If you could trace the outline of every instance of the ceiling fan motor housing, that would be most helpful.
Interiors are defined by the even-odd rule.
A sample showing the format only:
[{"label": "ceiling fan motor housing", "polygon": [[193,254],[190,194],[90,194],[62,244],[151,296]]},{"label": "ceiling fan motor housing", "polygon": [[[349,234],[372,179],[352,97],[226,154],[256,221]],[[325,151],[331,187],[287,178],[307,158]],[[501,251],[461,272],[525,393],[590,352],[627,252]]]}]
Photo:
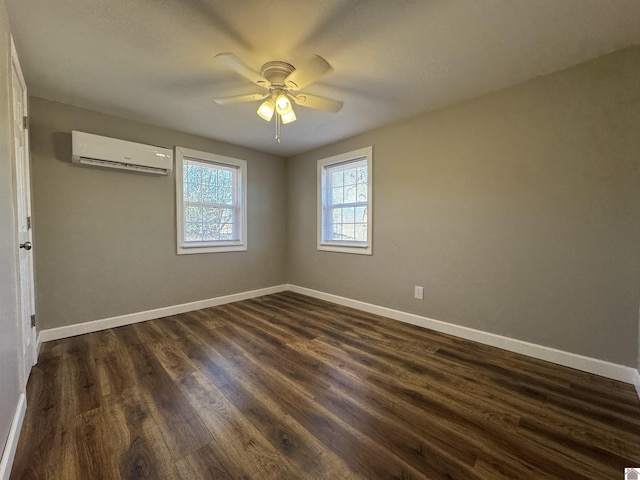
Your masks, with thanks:
[{"label": "ceiling fan motor housing", "polygon": [[[261,69],[262,76],[269,81],[272,87],[286,88],[284,81],[295,69],[291,64],[281,61],[271,61],[264,64]],[[269,87],[267,84],[265,87]]]}]

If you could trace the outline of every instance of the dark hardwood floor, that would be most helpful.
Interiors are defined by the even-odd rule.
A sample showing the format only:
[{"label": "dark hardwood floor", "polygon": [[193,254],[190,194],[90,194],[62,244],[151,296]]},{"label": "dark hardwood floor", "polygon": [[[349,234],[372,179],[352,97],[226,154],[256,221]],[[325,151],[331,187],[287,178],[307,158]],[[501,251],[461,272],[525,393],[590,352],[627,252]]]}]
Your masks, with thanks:
[{"label": "dark hardwood floor", "polygon": [[288,292],[47,343],[28,383],[28,407],[11,479],[383,479],[623,479],[624,467],[640,466],[640,403],[632,386],[296,294]]}]

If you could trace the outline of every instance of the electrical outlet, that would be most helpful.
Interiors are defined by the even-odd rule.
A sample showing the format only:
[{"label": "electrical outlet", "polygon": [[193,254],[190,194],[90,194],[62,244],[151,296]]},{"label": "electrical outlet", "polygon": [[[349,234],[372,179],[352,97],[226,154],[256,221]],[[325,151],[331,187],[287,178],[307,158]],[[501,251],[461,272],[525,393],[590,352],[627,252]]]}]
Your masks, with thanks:
[{"label": "electrical outlet", "polygon": [[421,286],[415,286],[414,289],[414,298],[422,300],[424,299],[424,288]]}]

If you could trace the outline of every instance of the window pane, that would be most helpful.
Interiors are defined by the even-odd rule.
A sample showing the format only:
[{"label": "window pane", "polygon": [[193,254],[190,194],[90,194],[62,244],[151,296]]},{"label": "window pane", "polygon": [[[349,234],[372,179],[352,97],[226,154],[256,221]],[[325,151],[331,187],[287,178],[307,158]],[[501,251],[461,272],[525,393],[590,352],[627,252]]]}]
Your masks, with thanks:
[{"label": "window pane", "polygon": [[233,225],[231,224],[224,224],[220,226],[219,232],[220,240],[233,240]]},{"label": "window pane", "polygon": [[191,223],[187,222],[185,225],[185,236],[184,240],[188,242],[200,241],[202,237],[202,224],[198,223]]},{"label": "window pane", "polygon": [[221,169],[219,170],[218,171],[218,185],[221,186],[231,187],[232,183],[232,172],[229,170],[225,170]]},{"label": "window pane", "polygon": [[367,224],[366,207],[332,207],[330,211],[328,230],[326,233],[325,238],[329,240],[340,241],[351,241],[366,242],[367,238]]},{"label": "window pane", "polygon": [[332,188],[332,194],[331,203],[334,204],[344,203],[344,190],[342,187]]},{"label": "window pane", "polygon": [[221,219],[222,209],[215,207],[203,207],[203,212],[202,221],[205,223],[220,223]]},{"label": "window pane", "polygon": [[358,182],[366,184],[367,182],[367,168],[368,167],[364,166],[362,167],[358,167],[357,170],[357,174]]},{"label": "window pane", "polygon": [[367,241],[367,225],[364,223],[358,223],[356,224],[355,225],[355,240],[358,241]]},{"label": "window pane", "polygon": [[203,185],[202,187],[203,191],[202,196],[202,203],[209,204],[216,203],[217,195],[217,190],[215,185]]},{"label": "window pane", "polygon": [[355,185],[356,183],[356,169],[349,169],[344,171],[344,184],[345,186],[350,185]]},{"label": "window pane", "polygon": [[346,223],[354,223],[355,221],[355,208],[353,207],[342,208],[343,216],[343,222]]},{"label": "window pane", "polygon": [[186,181],[188,182],[195,183],[200,183],[201,181],[201,173],[202,167],[195,165],[191,164],[187,164],[188,169]]},{"label": "window pane", "polygon": [[183,191],[183,195],[184,201],[193,203],[216,204],[222,204],[233,205],[235,201],[234,189],[238,187],[234,183],[237,175],[236,171],[221,167],[195,164],[187,162],[183,167],[184,176]]},{"label": "window pane", "polygon": [[331,173],[331,185],[334,187],[338,187],[343,186],[343,172],[341,171],[338,171]]},{"label": "window pane", "polygon": [[192,183],[186,183],[184,189],[184,200],[188,202],[201,202],[201,185]]},{"label": "window pane", "polygon": [[215,185],[217,180],[217,172],[218,170],[214,168],[204,168],[202,178],[202,183],[208,185]]},{"label": "window pane", "polygon": [[220,209],[219,207],[220,213],[220,224],[231,224],[233,223],[234,215],[234,209],[232,208],[225,208],[221,207]]},{"label": "window pane", "polygon": [[344,193],[344,203],[352,203],[357,201],[356,190],[356,185],[352,185],[344,188],[345,192]]},{"label": "window pane", "polygon": [[358,202],[366,202],[368,197],[367,192],[367,184],[359,183],[357,185],[357,192],[356,197]]},{"label": "window pane", "polygon": [[200,240],[201,241],[215,241],[216,239],[216,227],[210,224],[203,224],[202,227],[202,236]]},{"label": "window pane", "polygon": [[219,187],[217,193],[217,199],[216,203],[225,204],[229,205],[233,204],[232,189],[229,187]]},{"label": "window pane", "polygon": [[198,206],[188,206],[185,211],[185,221],[191,223],[198,222],[202,222],[202,207]]},{"label": "window pane", "polygon": [[202,233],[200,241],[211,241],[234,240],[233,233],[234,209],[223,207],[202,207]]},{"label": "window pane", "polygon": [[343,236],[342,240],[346,240],[351,241],[355,240],[355,232],[354,225],[352,224],[343,224],[342,227],[342,236]]}]

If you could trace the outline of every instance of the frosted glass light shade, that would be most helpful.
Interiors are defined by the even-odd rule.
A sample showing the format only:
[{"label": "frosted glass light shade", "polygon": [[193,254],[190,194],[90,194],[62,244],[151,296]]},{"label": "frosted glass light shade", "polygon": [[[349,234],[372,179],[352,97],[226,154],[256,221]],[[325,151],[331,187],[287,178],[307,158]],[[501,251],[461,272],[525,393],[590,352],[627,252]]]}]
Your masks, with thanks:
[{"label": "frosted glass light shade", "polygon": [[274,103],[272,99],[266,99],[260,106],[257,111],[257,114],[266,121],[269,122],[273,116],[275,108]]},{"label": "frosted glass light shade", "polygon": [[291,105],[289,99],[283,94],[279,94],[276,98],[276,109],[279,114],[282,115],[286,113],[291,110]]},{"label": "frosted glass light shade", "polygon": [[289,111],[281,115],[282,122],[283,124],[287,124],[292,122],[296,120],[296,115],[290,105],[289,107]]}]

